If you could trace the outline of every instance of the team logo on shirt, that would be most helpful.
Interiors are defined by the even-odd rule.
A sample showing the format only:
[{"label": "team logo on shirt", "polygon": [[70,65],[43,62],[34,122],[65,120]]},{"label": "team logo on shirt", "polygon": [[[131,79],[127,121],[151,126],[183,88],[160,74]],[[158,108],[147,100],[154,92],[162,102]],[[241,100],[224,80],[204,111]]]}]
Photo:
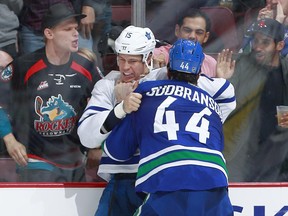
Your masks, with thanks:
[{"label": "team logo on shirt", "polygon": [[67,79],[65,78],[68,78],[76,76],[76,73],[67,75],[59,74],[49,74],[47,75],[53,77],[54,81],[56,81],[56,85],[63,85],[65,80]]},{"label": "team logo on shirt", "polygon": [[13,68],[12,65],[10,65],[4,69],[1,73],[1,80],[4,81],[9,81],[12,77],[13,72]]},{"label": "team logo on shirt", "polygon": [[58,97],[53,96],[52,95],[43,107],[43,99],[38,96],[35,99],[35,110],[36,114],[41,118],[34,121],[34,127],[37,132],[43,136],[49,137],[70,134],[76,124],[77,119],[76,114],[73,107],[63,100],[62,95],[58,94]]}]

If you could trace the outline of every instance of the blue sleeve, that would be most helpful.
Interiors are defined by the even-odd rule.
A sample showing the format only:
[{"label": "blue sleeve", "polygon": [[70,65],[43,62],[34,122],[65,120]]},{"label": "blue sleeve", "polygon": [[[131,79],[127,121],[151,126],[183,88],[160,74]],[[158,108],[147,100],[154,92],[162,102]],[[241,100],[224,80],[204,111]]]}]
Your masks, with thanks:
[{"label": "blue sleeve", "polygon": [[125,161],[131,158],[135,153],[137,149],[137,142],[135,134],[135,128],[133,128],[132,117],[131,113],[125,117],[120,124],[117,125],[112,131],[106,140],[104,144],[104,150],[107,155],[111,158],[117,161]]},{"label": "blue sleeve", "polygon": [[7,115],[1,107],[0,110],[0,137],[2,138],[6,135],[12,132],[12,130],[10,122]]}]

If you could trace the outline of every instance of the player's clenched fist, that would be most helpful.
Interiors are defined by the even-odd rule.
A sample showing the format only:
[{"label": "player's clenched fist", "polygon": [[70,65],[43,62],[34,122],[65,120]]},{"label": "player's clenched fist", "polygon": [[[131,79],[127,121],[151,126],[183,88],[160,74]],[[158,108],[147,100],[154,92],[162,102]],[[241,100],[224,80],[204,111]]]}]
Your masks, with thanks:
[{"label": "player's clenched fist", "polygon": [[138,85],[139,82],[137,81],[133,82],[125,82],[127,83],[121,82],[117,82],[115,86],[114,91],[117,103],[118,103],[125,99],[129,94],[135,90]]},{"label": "player's clenched fist", "polygon": [[124,99],[123,104],[123,108],[125,112],[126,113],[128,114],[134,111],[137,111],[139,108],[141,103],[142,95],[138,93],[133,93],[135,92],[131,93]]}]

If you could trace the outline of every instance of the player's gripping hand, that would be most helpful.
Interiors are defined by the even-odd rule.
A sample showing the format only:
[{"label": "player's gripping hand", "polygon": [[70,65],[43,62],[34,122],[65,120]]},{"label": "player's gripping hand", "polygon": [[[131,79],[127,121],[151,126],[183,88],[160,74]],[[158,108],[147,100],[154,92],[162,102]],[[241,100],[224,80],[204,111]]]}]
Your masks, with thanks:
[{"label": "player's gripping hand", "polygon": [[139,109],[141,102],[142,96],[141,94],[132,92],[133,93],[131,93],[127,96],[126,97],[123,102],[123,106],[124,112],[128,114],[134,111],[137,111]]},{"label": "player's gripping hand", "polygon": [[18,142],[12,133],[9,134],[3,137],[7,150],[9,154],[14,160],[18,165],[22,166],[26,166],[28,161],[28,157],[27,155],[26,148],[22,143]]},{"label": "player's gripping hand", "polygon": [[117,103],[121,102],[122,101],[132,92],[136,89],[139,83],[139,81],[129,82],[122,82],[118,81],[115,86],[114,89],[114,91]]}]

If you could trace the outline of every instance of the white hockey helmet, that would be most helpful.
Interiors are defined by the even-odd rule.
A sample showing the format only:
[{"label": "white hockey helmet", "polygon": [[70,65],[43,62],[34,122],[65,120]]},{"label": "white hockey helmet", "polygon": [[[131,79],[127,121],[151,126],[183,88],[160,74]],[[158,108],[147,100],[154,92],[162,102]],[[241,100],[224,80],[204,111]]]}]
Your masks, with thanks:
[{"label": "white hockey helmet", "polygon": [[153,66],[152,59],[151,57],[151,62],[150,66],[148,65],[147,60],[151,52],[152,54],[154,50],[156,45],[156,41],[153,32],[148,28],[137,27],[132,25],[130,25],[124,29],[116,40],[115,43],[115,50],[117,54],[143,55],[142,61],[146,64],[149,69],[151,70]]}]

